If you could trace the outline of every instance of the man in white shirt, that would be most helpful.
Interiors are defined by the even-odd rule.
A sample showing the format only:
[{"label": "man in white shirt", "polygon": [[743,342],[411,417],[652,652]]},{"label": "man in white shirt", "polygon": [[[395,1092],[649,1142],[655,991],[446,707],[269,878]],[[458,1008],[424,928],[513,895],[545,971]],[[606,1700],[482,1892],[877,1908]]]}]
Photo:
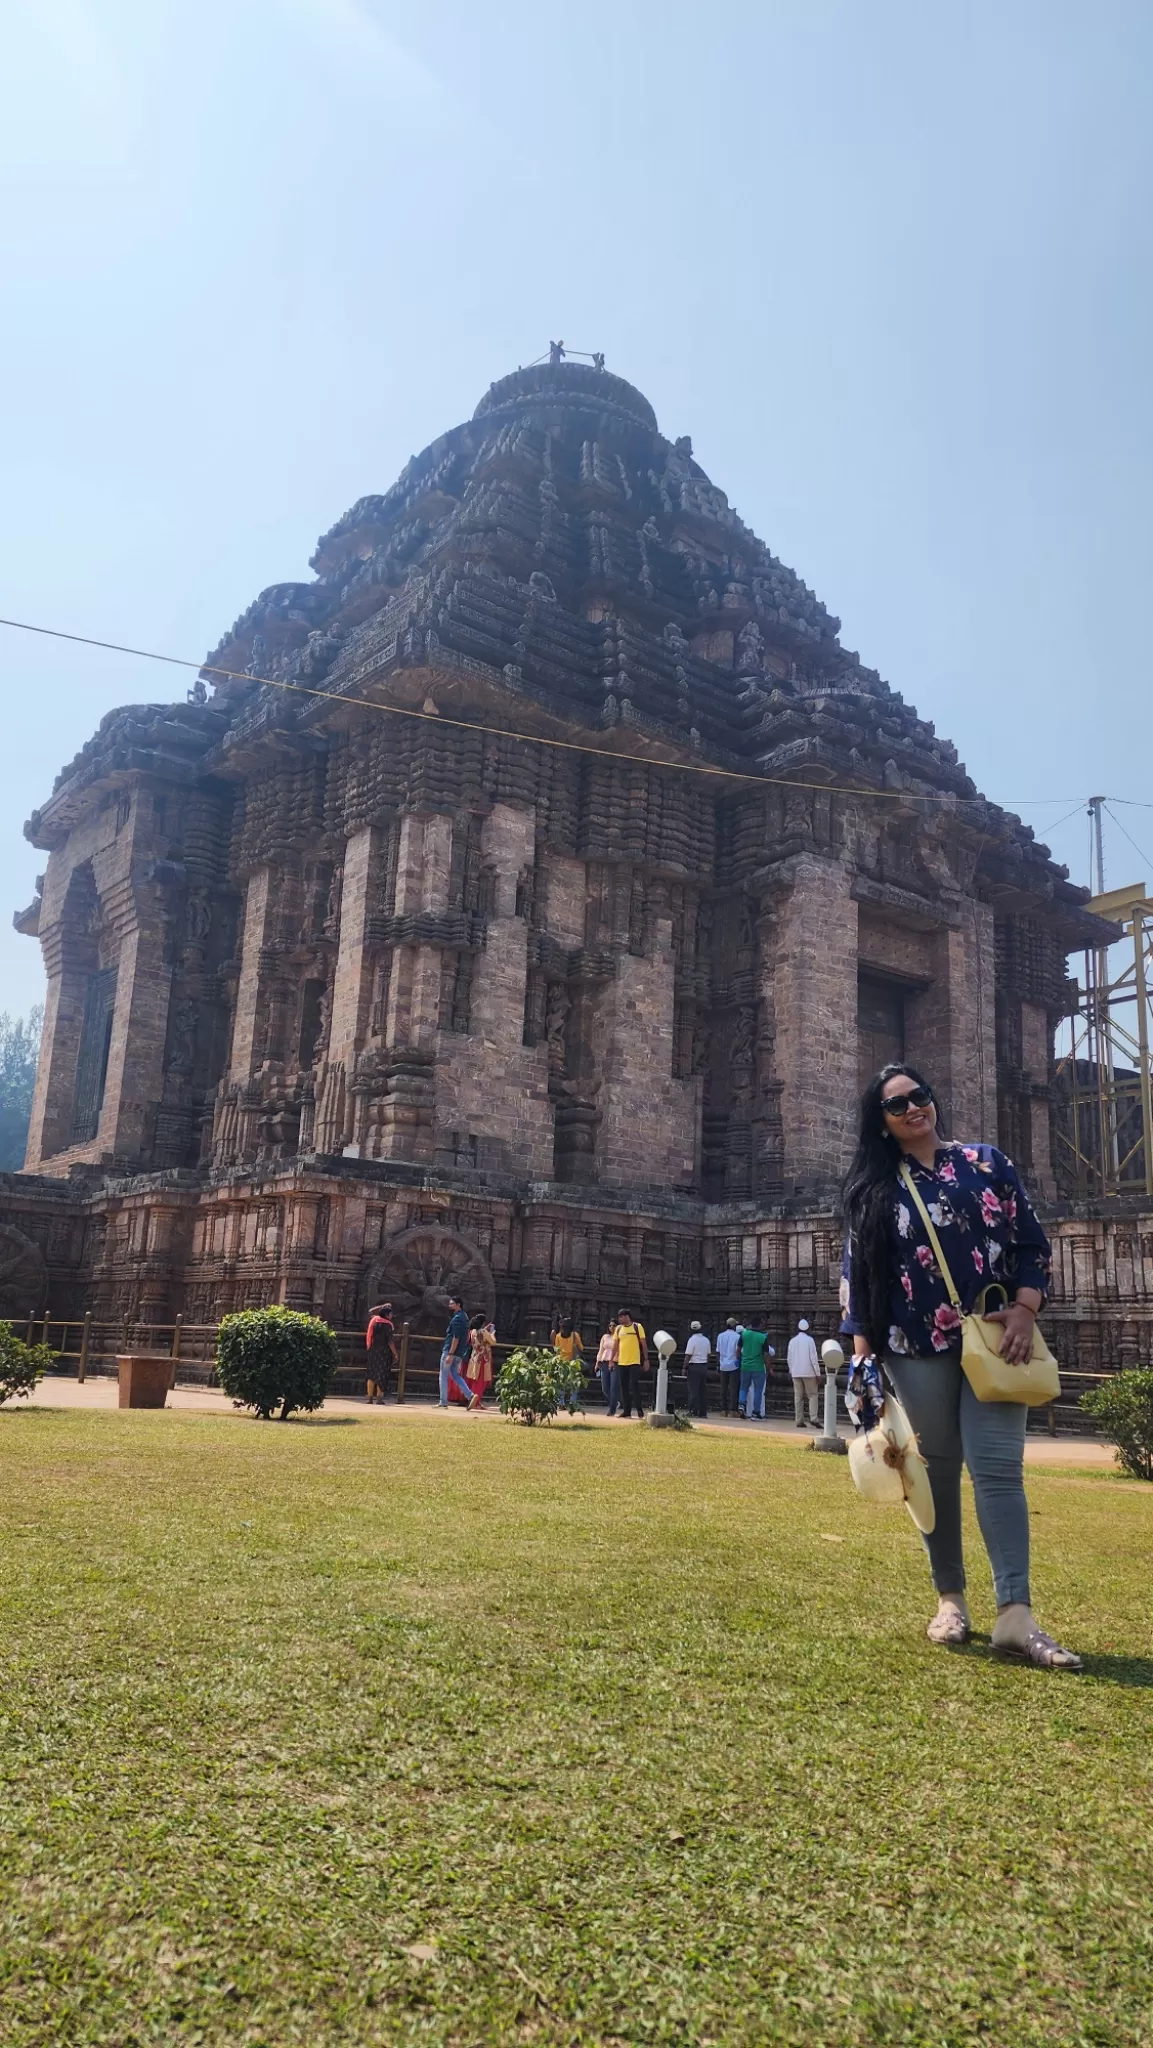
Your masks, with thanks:
[{"label": "man in white shirt", "polygon": [[740,1344],[742,1331],[735,1318],[730,1317],[718,1336],[716,1347],[721,1378],[722,1412],[726,1414],[737,1414],[739,1405],[740,1363]]},{"label": "man in white shirt", "polygon": [[799,1322],[797,1331],[788,1344],[787,1363],[793,1385],[795,1418],[795,1426],[799,1429],[805,1428],[804,1409],[807,1396],[810,1427],[819,1427],[818,1409],[820,1386],[820,1362],[815,1342],[810,1334],[808,1321],[802,1318]]},{"label": "man in white shirt", "polygon": [[706,1382],[708,1365],[712,1347],[709,1338],[703,1333],[700,1321],[693,1321],[690,1326],[690,1334],[684,1352],[689,1393],[689,1413],[702,1420],[707,1416]]}]

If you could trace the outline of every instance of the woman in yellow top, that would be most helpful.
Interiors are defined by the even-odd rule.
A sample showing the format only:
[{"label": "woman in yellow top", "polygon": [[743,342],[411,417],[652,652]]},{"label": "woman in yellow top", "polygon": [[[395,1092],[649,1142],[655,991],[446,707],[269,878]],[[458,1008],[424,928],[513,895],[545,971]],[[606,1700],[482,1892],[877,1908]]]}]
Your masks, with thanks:
[{"label": "woman in yellow top", "polygon": [[[568,1362],[575,1360],[579,1363],[583,1357],[583,1343],[579,1332],[574,1329],[571,1318],[564,1317],[554,1332],[552,1341],[554,1351]],[[578,1397],[574,1395],[565,1404],[569,1411],[573,1412]]]},{"label": "woman in yellow top", "polygon": [[553,1334],[553,1349],[567,1361],[583,1358],[583,1345],[580,1333],[574,1329],[571,1318],[564,1317]]},{"label": "woman in yellow top", "polygon": [[617,1361],[620,1379],[620,1415],[629,1419],[634,1401],[638,1418],[643,1417],[640,1389],[640,1373],[642,1365],[647,1369],[649,1363],[646,1334],[643,1326],[626,1311],[620,1311],[616,1325],[612,1333],[617,1345]]}]

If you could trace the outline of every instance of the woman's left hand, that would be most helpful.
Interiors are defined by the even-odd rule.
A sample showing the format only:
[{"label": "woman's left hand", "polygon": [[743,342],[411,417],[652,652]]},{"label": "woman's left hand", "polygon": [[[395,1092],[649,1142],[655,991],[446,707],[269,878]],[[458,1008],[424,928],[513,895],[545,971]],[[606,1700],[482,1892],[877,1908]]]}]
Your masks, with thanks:
[{"label": "woman's left hand", "polygon": [[1026,1362],[1032,1353],[1035,1318],[1032,1312],[1021,1303],[1016,1303],[1003,1310],[991,1312],[985,1319],[1003,1324],[1003,1331],[1000,1349],[1001,1355],[1008,1363],[1018,1364]]}]

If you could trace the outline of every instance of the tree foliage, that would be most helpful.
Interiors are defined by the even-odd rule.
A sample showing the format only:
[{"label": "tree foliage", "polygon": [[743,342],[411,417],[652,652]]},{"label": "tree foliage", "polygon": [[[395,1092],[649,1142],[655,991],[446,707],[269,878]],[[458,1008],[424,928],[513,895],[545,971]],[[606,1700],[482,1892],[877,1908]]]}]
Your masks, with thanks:
[{"label": "tree foliage", "polygon": [[561,1407],[570,1410],[578,1404],[583,1382],[580,1364],[575,1360],[567,1360],[552,1350],[537,1346],[522,1346],[511,1352],[501,1367],[496,1386],[498,1404],[502,1412],[529,1425],[552,1418]]},{"label": "tree foliage", "polygon": [[27,1018],[14,1018],[7,1012],[0,1012],[0,1171],[17,1171],[23,1168],[43,1019],[43,1005],[36,1005]]},{"label": "tree foliage", "polygon": [[1126,1471],[1138,1479],[1153,1482],[1153,1369],[1119,1371],[1103,1383],[1082,1396],[1080,1406],[1097,1422],[1105,1436],[1115,1445],[1120,1463]]},{"label": "tree foliage", "polygon": [[222,1387],[237,1407],[252,1407],[261,1419],[268,1419],[278,1406],[283,1421],[295,1410],[313,1411],[321,1405],[340,1357],[337,1340],[330,1326],[320,1319],[279,1306],[228,1314],[220,1322],[217,1337],[217,1373]]},{"label": "tree foliage", "polygon": [[54,1354],[44,1345],[30,1346],[17,1335],[10,1322],[0,1321],[0,1403],[12,1398],[29,1395],[44,1374],[54,1363]]}]

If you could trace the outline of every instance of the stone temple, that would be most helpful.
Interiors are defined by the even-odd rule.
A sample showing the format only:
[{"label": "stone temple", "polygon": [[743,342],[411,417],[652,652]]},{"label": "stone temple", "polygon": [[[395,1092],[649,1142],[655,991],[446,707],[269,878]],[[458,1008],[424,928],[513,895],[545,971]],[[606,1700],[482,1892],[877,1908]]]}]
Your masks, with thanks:
[{"label": "stone temple", "polygon": [[[624,1302],[674,1324],[759,1304],[777,1332],[798,1309],[833,1314],[840,1247],[834,1192],[851,1144],[860,1078],[887,1057],[906,1056],[936,1077],[955,1132],[999,1139],[1051,1205],[1050,1092],[1054,1024],[1067,1008],[1066,954],[1110,935],[1025,824],[979,796],[951,745],[838,640],[839,622],[751,530],[634,387],[602,369],[561,362],[505,376],[382,495],[363,497],[318,543],[313,580],[266,589],[223,637],[186,702],[137,704],[108,714],[25,829],[49,857],[37,901],[15,921],[42,944],[49,986],[25,1174],[0,1180],[0,1309],[208,1323],[230,1308],[280,1299],[348,1327],[386,1290],[417,1328],[435,1325],[452,1282],[513,1336],[570,1309],[588,1330]],[[1093,1352],[1105,1260],[1120,1301],[1135,1297],[1145,1246],[1074,1218],[1060,1247],[1057,1302],[1066,1301],[1066,1351]]]}]

